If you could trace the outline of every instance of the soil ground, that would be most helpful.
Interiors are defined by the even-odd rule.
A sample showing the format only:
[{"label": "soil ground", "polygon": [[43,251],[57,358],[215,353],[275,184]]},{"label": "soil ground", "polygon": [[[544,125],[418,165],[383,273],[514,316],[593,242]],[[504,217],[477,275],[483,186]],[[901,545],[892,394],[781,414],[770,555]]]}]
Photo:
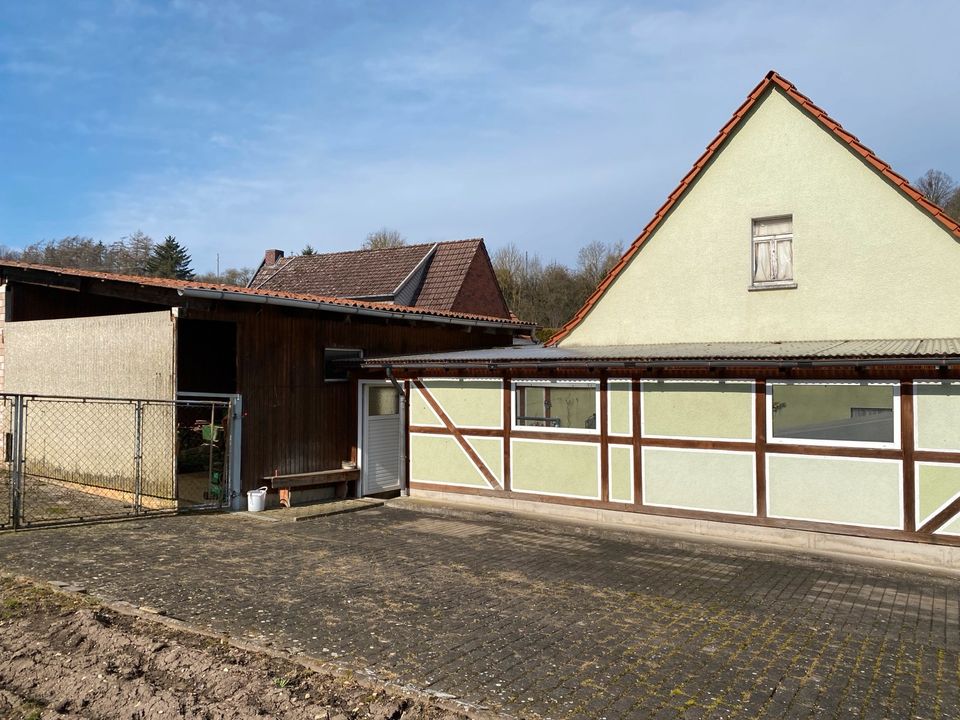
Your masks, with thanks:
[{"label": "soil ground", "polygon": [[273,653],[241,649],[220,638],[182,631],[163,623],[119,612],[76,593],[66,593],[20,578],[0,577],[0,720],[58,718],[200,718],[240,720],[248,718],[318,718],[325,720],[391,719],[396,720],[462,720],[495,716],[482,712],[460,712],[443,701],[411,691],[360,681],[346,673],[311,669]]}]

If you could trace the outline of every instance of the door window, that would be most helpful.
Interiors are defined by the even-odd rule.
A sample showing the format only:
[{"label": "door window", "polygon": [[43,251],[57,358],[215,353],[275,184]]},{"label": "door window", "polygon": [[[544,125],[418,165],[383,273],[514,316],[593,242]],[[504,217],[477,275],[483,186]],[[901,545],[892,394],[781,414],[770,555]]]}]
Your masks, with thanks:
[{"label": "door window", "polygon": [[395,415],[399,413],[399,396],[393,387],[369,387],[368,392],[368,415],[372,417],[374,416]]}]

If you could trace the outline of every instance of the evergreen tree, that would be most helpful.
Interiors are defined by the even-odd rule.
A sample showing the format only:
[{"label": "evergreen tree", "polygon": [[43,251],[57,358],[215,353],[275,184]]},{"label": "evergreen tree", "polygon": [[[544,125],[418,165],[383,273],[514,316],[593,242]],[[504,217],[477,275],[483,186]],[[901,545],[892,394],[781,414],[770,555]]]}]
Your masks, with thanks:
[{"label": "evergreen tree", "polygon": [[191,259],[185,248],[180,245],[172,235],[168,235],[163,242],[155,246],[147,264],[147,273],[152,276],[184,280],[193,279],[194,274],[190,266]]}]

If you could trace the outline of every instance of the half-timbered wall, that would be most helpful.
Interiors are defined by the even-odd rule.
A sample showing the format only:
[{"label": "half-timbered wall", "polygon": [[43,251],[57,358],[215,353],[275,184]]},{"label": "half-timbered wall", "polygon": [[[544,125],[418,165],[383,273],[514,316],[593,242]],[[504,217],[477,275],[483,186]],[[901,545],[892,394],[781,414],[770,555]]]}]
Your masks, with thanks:
[{"label": "half-timbered wall", "polygon": [[[771,436],[770,414],[788,410],[772,406],[771,385],[781,380],[593,377],[564,380],[595,389],[599,418],[594,427],[580,429],[519,426],[515,420],[516,377],[414,377],[410,379],[409,476],[411,490],[468,493],[663,515],[960,546],[960,382],[954,380],[854,379],[806,381],[827,388],[847,404],[866,403],[870,387],[893,387],[896,435],[889,444],[860,442],[787,440]],[[869,417],[877,408],[856,409]]]}]

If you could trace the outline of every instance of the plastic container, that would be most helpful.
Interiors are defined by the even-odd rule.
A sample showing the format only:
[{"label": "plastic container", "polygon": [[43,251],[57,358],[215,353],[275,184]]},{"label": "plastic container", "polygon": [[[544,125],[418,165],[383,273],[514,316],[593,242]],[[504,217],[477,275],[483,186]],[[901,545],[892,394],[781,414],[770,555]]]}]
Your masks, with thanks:
[{"label": "plastic container", "polygon": [[265,506],[265,500],[268,488],[264,486],[254,490],[248,491],[248,512],[259,512],[264,510]]}]

